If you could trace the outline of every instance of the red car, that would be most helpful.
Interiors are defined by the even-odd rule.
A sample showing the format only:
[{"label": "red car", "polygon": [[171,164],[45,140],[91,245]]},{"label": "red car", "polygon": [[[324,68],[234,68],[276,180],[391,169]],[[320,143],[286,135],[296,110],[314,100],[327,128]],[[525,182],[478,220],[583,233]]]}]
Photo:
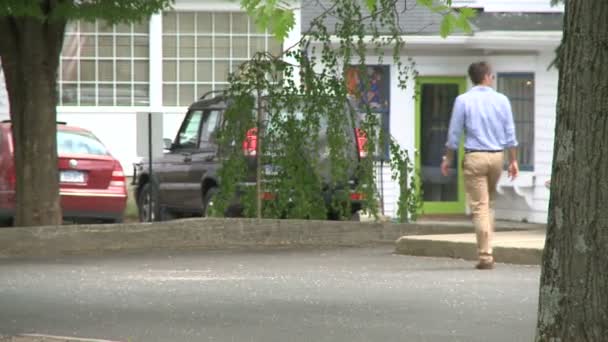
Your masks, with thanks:
[{"label": "red car", "polygon": [[[127,197],[126,179],[120,164],[107,150],[105,146],[89,131],[82,128],[74,127],[60,123],[57,127],[58,162],[60,181],[61,204],[64,219],[83,221],[121,222],[126,205]],[[2,121],[0,125],[0,220],[10,221],[14,215],[15,203],[15,189],[16,179],[13,152],[13,143],[10,121]]]}]

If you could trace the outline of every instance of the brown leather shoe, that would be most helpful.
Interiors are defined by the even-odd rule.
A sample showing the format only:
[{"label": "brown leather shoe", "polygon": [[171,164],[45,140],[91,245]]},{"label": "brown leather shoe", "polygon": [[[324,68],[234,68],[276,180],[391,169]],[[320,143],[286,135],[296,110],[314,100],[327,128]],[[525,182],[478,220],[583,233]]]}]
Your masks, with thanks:
[{"label": "brown leather shoe", "polygon": [[494,269],[494,264],[495,264],[493,260],[491,261],[487,261],[481,260],[475,267],[476,269],[481,270],[489,270]]}]

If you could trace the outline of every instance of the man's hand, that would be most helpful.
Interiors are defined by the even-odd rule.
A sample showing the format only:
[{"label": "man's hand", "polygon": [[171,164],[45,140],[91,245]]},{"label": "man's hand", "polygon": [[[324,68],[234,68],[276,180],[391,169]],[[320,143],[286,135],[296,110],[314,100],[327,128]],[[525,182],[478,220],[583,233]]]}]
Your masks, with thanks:
[{"label": "man's hand", "polygon": [[508,170],[508,174],[512,181],[517,177],[519,173],[519,169],[517,160],[512,160],[509,165]]},{"label": "man's hand", "polygon": [[449,160],[447,160],[444,156],[444,158],[441,164],[441,169],[442,175],[447,177],[449,173],[449,164],[450,166]]}]

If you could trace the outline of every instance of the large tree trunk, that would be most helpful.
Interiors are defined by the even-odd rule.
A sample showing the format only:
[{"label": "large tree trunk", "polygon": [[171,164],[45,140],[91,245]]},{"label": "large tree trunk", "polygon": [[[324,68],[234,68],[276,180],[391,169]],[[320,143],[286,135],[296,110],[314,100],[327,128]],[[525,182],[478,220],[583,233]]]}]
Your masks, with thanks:
[{"label": "large tree trunk", "polygon": [[606,341],[608,337],[608,19],[608,0],[568,0],[566,4],[563,39],[560,58],[559,96],[558,101],[554,158],[547,237],[543,260],[540,290],[540,302],[536,341]]},{"label": "large tree trunk", "polygon": [[0,17],[0,50],[10,104],[17,180],[16,189],[16,210],[15,223],[19,226],[50,225],[62,223],[58,181],[56,141],[56,123],[57,85],[56,78],[65,27],[65,22],[50,22],[28,17],[17,18],[9,17]]}]

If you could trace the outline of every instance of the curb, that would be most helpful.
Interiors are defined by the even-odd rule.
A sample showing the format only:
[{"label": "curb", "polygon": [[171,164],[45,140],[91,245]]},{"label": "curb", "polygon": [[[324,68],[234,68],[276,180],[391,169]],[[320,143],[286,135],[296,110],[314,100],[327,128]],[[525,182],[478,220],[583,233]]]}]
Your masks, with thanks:
[{"label": "curb", "polygon": [[[106,225],[78,225],[35,227],[0,228],[0,258],[13,258],[46,257],[65,255],[94,255],[124,251],[164,249],[170,250],[189,249],[246,248],[295,247],[354,247],[375,244],[394,244],[397,239],[403,236],[470,233],[474,230],[469,222],[424,222],[401,224],[389,222],[318,221],[308,220],[299,220],[212,218],[195,218],[153,223],[129,223]],[[533,229],[533,225],[517,225],[504,222],[497,226],[497,231],[508,231]]]},{"label": "curb", "polygon": [[[411,239],[406,236],[399,238],[396,242],[396,254],[400,254],[416,256],[439,257],[446,257],[477,261],[476,243],[425,239]],[[493,249],[495,260],[500,263],[518,264],[527,265],[540,265],[542,257],[543,248],[523,248],[515,247],[495,246]]]},{"label": "curb", "polygon": [[346,246],[350,247],[381,243],[392,244],[401,236],[410,235],[453,234],[470,232],[472,228],[466,224],[448,224],[426,223],[399,224],[387,222],[365,223],[361,222],[296,220],[196,218],[152,223],[128,223],[109,225],[80,225],[6,228],[0,229],[0,258],[11,258],[46,257],[62,255],[93,255],[123,251],[131,251],[157,249],[207,249],[241,247],[251,248],[262,247],[310,246],[315,247]]}]

